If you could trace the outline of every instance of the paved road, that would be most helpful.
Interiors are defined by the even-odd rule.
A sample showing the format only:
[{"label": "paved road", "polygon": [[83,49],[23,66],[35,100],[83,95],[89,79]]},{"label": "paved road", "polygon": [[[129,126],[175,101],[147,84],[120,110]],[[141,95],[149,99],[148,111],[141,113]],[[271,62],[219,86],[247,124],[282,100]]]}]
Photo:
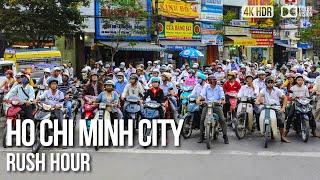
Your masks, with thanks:
[{"label": "paved road", "polygon": [[64,173],[52,172],[42,173],[20,173],[6,172],[6,154],[9,152],[30,152],[30,148],[0,148],[0,158],[3,162],[0,166],[0,179],[10,178],[11,179],[33,179],[46,178],[47,180],[60,178],[65,179],[113,179],[146,179],[150,180],[184,179],[225,179],[229,180],[236,179],[276,179],[293,180],[297,179],[320,180],[320,138],[310,138],[309,143],[304,143],[293,133],[289,134],[289,138],[294,142],[286,144],[276,141],[272,142],[267,150],[263,148],[263,139],[257,134],[250,135],[245,139],[239,141],[236,137],[233,132],[229,130],[230,145],[224,145],[221,138],[216,141],[212,150],[207,150],[205,144],[198,144],[198,131],[189,139],[185,140],[182,138],[180,147],[173,147],[173,137],[171,133],[168,139],[169,143],[169,147],[152,147],[145,149],[139,146],[119,148],[103,148],[96,152],[91,148],[82,148],[78,147],[63,149],[59,148],[49,149],[47,148],[40,150],[48,155],[53,152],[83,152],[90,153],[92,160],[92,171],[85,173],[76,173],[72,172]]}]

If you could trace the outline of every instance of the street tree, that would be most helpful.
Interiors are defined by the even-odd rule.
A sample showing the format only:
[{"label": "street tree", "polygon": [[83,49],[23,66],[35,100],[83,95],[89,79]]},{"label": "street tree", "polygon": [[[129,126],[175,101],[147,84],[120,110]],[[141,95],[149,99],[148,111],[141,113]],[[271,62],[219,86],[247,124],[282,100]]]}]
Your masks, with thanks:
[{"label": "street tree", "polygon": [[84,18],[80,15],[79,7],[88,5],[89,0],[19,0],[0,0],[0,30],[6,37],[7,41],[12,42],[31,42],[34,47],[42,47],[47,40],[51,39],[55,36],[73,35],[73,34],[81,31],[82,25]]},{"label": "street tree", "polygon": [[320,14],[318,14],[309,19],[312,25],[311,27],[307,28],[300,29],[300,38],[302,42],[310,42],[313,44],[315,51],[317,54],[318,57],[320,55],[319,50],[320,52]]},{"label": "street tree", "polygon": [[[114,58],[119,50],[119,46],[122,41],[128,39],[126,38],[135,34],[145,34],[150,31],[149,27],[143,26],[140,25],[142,21],[146,21],[149,15],[145,8],[140,1],[130,0],[99,0],[103,8],[101,12],[102,17],[104,18],[104,22],[106,27],[115,29],[114,33],[110,36],[112,43],[110,48],[111,52],[111,64],[113,64]],[[134,46],[136,43],[133,41],[129,41],[129,46]]]}]

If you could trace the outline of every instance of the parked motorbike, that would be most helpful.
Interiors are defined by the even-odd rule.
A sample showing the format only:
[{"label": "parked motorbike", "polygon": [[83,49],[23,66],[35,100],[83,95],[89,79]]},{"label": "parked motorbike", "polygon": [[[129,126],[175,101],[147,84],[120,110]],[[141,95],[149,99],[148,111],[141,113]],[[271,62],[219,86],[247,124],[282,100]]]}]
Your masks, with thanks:
[{"label": "parked motorbike", "polygon": [[6,114],[6,120],[3,132],[2,141],[3,147],[6,148],[7,146],[7,127],[8,121],[11,121],[12,125],[12,129],[15,129],[16,125],[16,119],[20,119],[20,113],[22,110],[22,108],[21,108],[24,103],[24,102],[17,100],[11,100],[13,101],[8,101],[8,108],[5,114]]},{"label": "parked motorbike", "polygon": [[254,128],[254,113],[253,109],[255,100],[254,98],[245,97],[241,97],[243,98],[240,98],[240,102],[237,109],[237,117],[235,120],[235,133],[238,139],[243,139],[248,131],[251,132]]},{"label": "parked motorbike", "polygon": [[184,116],[187,112],[187,107],[189,95],[190,95],[193,89],[193,87],[191,86],[183,86],[181,87],[181,91],[182,91],[180,95],[181,109],[181,116]]},{"label": "parked motorbike", "polygon": [[140,120],[141,120],[141,113],[140,98],[137,96],[128,96],[127,98],[126,96],[126,101],[128,104],[125,109],[124,111],[125,115],[126,118],[127,116],[126,122],[129,118],[130,119],[134,120],[134,126],[137,130],[138,129],[138,125]]},{"label": "parked motorbike", "polygon": [[[160,104],[155,101],[149,101],[144,104],[144,108],[142,112],[143,119],[147,119],[151,121],[155,119],[159,119],[160,117],[160,113],[159,108],[162,108]],[[143,128],[143,137],[144,141],[146,141],[148,136],[152,136],[152,125],[151,128],[147,128],[146,124]],[[161,131],[159,130],[160,128],[160,126],[156,127],[158,128],[158,137],[159,139],[161,135],[160,133]],[[145,146],[144,148],[146,148]]]},{"label": "parked motorbike", "polygon": [[260,125],[260,130],[262,135],[264,135],[264,147],[267,148],[268,146],[268,142],[270,141],[271,137],[278,136],[277,120],[276,113],[277,110],[280,109],[280,106],[267,104],[262,108],[259,119]]},{"label": "parked motorbike", "polygon": [[295,109],[293,123],[293,127],[296,132],[300,134],[303,141],[306,142],[308,141],[310,132],[309,122],[310,116],[309,118],[309,114],[311,114],[312,109],[310,104],[311,100],[312,99],[306,98],[299,98],[294,101],[294,103]]},{"label": "parked motorbike", "polygon": [[[34,153],[34,154],[38,152],[42,146],[41,142],[40,141],[40,124],[42,120],[48,119],[52,120],[56,119],[56,118],[53,112],[55,109],[53,106],[45,104],[46,103],[39,103],[38,105],[38,109],[34,117],[35,125],[35,142],[32,147],[32,153]],[[46,127],[46,131],[45,129],[46,134],[46,138],[48,138],[48,136],[53,134],[53,130]]]},{"label": "parked motorbike", "polygon": [[[185,139],[190,138],[193,129],[194,130],[199,129],[200,125],[200,115],[201,117],[200,107],[197,103],[196,105],[196,97],[190,97],[189,102],[189,103],[187,106],[187,113],[183,116],[184,121],[182,129],[182,135]],[[197,122],[194,121],[197,120]]]},{"label": "parked motorbike", "polygon": [[220,106],[221,106],[220,103],[216,102],[209,102],[208,105],[208,110],[206,115],[205,124],[205,132],[207,140],[206,143],[207,149],[210,149],[212,145],[213,140],[217,139],[220,131],[222,131],[222,130],[218,121],[219,121],[219,117],[218,114],[214,113],[213,112],[213,107]]},{"label": "parked motorbike", "polygon": [[234,129],[235,129],[235,125],[234,123],[236,120],[236,116],[237,114],[236,115],[237,100],[238,102],[237,97],[237,93],[235,92],[231,92],[227,94],[229,97],[230,109],[228,111],[227,118],[228,116],[227,121],[228,125],[232,127]]}]

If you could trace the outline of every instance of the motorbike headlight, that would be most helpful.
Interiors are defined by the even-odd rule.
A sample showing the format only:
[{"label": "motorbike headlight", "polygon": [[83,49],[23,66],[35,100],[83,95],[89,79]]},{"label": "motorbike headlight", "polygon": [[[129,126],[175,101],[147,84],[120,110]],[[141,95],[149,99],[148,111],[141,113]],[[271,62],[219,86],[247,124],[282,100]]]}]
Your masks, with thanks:
[{"label": "motorbike headlight", "polygon": [[309,116],[306,114],[304,114],[303,117],[305,120],[309,120]]}]

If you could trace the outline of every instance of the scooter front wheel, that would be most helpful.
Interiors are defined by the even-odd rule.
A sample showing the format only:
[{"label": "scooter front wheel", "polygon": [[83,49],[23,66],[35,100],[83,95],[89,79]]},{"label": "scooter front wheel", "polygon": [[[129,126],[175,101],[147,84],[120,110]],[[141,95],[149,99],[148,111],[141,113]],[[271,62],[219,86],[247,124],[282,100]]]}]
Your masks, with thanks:
[{"label": "scooter front wheel", "polygon": [[190,138],[190,137],[192,133],[192,118],[190,115],[185,117],[182,129],[182,136],[186,139]]},{"label": "scooter front wheel", "polygon": [[246,134],[245,120],[246,120],[244,116],[242,115],[240,116],[239,116],[237,120],[234,123],[235,129],[235,133],[237,137],[239,140],[244,138]]},{"label": "scooter front wheel", "polygon": [[307,124],[305,120],[302,120],[301,125],[301,135],[303,142],[306,142],[304,143],[308,142],[310,131],[309,125]]},{"label": "scooter front wheel", "polygon": [[269,137],[271,133],[270,125],[266,125],[265,127],[264,142],[264,148],[268,148]]},{"label": "scooter front wheel", "polygon": [[206,135],[207,139],[206,143],[207,149],[211,149],[211,144],[213,139],[212,124],[207,124],[206,131]]}]

